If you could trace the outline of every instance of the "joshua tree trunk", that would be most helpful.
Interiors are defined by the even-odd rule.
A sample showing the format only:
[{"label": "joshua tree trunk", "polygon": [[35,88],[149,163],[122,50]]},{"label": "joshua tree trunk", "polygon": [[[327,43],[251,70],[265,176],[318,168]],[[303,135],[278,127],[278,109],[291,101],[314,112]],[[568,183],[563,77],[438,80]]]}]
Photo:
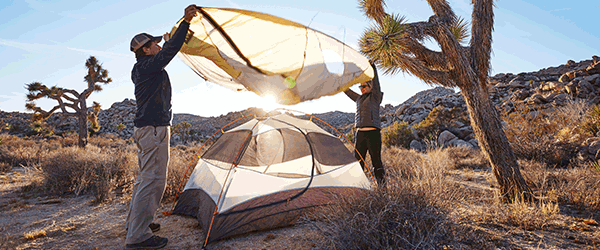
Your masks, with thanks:
[{"label": "joshua tree trunk", "polygon": [[82,148],[86,146],[88,141],[88,112],[85,98],[80,98],[80,110],[77,114],[78,118],[79,135],[78,146]]},{"label": "joshua tree trunk", "polygon": [[460,87],[468,109],[473,129],[484,154],[490,163],[492,168],[493,173],[500,187],[501,197],[506,201],[510,201],[521,197],[526,200],[532,200],[531,191],[521,174],[513,151],[503,130],[500,118],[495,107],[490,100],[488,91],[475,82],[464,86]]}]

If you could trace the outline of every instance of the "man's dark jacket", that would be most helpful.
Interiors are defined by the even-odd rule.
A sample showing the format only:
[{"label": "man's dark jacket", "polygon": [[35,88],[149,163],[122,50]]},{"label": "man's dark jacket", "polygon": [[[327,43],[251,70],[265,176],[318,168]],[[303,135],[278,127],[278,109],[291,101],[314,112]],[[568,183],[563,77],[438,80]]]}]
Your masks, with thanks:
[{"label": "man's dark jacket", "polygon": [[172,95],[171,84],[165,68],[178,52],[184,43],[189,26],[188,22],[182,21],[170,40],[165,42],[163,48],[155,55],[149,55],[137,57],[137,61],[133,67],[131,75],[131,79],[135,85],[135,94],[137,106],[136,115],[134,121],[135,126],[140,128],[146,126],[170,126],[172,118],[172,108],[171,99]]}]

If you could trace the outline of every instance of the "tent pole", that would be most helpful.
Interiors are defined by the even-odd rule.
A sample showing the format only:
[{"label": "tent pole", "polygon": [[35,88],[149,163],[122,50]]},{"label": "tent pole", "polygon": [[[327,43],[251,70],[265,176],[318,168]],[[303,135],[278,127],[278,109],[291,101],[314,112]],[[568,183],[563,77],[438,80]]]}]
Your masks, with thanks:
[{"label": "tent pole", "polygon": [[[347,142],[350,142],[350,141],[344,134],[339,131],[334,127],[328,123],[315,116],[314,115],[299,111],[287,109],[285,108],[279,108],[274,110],[282,110],[286,111],[302,113],[302,114],[307,115],[311,117],[311,119],[314,118],[327,125],[330,127],[339,134],[344,137]],[[358,154],[360,156],[360,160],[366,165],[366,162],[362,156],[354,146],[352,143],[350,143],[350,144]],[[367,167],[369,174],[374,182],[377,183],[376,180],[371,172],[371,170]]]},{"label": "tent pole", "polygon": [[171,215],[174,209],[175,204],[177,200],[178,196],[181,192],[182,184],[183,184],[189,170],[196,159],[200,153],[202,149],[217,133],[222,132],[224,133],[223,129],[236,122],[246,117],[248,117],[256,114],[256,112],[245,115],[244,115],[229,123],[222,127],[208,138],[198,150],[192,159],[187,168],[184,174],[178,187],[178,190],[176,194],[170,211],[168,212],[163,212],[164,215]]},{"label": "tent pole", "polygon": [[218,211],[219,205],[225,189],[225,187],[229,178],[231,171],[236,167],[238,163],[241,158],[241,154],[244,150],[244,148],[248,146],[248,142],[251,138],[253,133],[252,132],[256,127],[258,124],[258,119],[257,121],[252,128],[246,137],[244,141],[245,143],[241,145],[234,160],[231,167],[228,172],[225,179],[224,184],[219,195],[219,197],[216,203],[215,210],[211,219],[211,222],[208,230],[207,233],[204,245],[205,248],[208,243],[209,237],[211,232],[213,223],[215,218],[215,216],[219,214]]}]

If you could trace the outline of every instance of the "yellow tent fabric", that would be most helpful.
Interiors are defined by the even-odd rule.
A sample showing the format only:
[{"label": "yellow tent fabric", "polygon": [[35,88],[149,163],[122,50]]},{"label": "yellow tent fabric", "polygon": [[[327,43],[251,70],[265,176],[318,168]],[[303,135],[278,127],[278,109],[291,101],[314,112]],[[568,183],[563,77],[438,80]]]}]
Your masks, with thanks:
[{"label": "yellow tent fabric", "polygon": [[[237,91],[252,91],[261,96],[273,96],[277,103],[291,105],[329,95],[333,95],[347,89],[352,85],[372,79],[374,74],[367,58],[355,50],[334,38],[300,24],[268,14],[236,9],[216,8],[204,8],[200,8],[201,14],[192,20],[187,39],[179,54],[180,58],[200,76],[206,80]],[[172,30],[173,33],[180,23],[181,19]]]}]

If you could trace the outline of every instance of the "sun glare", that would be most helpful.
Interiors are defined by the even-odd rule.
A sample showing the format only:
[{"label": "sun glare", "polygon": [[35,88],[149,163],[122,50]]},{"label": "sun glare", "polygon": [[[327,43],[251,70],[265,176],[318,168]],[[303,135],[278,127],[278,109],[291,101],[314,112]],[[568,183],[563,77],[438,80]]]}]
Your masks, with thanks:
[{"label": "sun glare", "polygon": [[258,107],[263,109],[263,110],[268,112],[273,110],[277,108],[281,105],[277,104],[275,97],[271,95],[267,95],[262,97],[260,102],[258,105]]}]

